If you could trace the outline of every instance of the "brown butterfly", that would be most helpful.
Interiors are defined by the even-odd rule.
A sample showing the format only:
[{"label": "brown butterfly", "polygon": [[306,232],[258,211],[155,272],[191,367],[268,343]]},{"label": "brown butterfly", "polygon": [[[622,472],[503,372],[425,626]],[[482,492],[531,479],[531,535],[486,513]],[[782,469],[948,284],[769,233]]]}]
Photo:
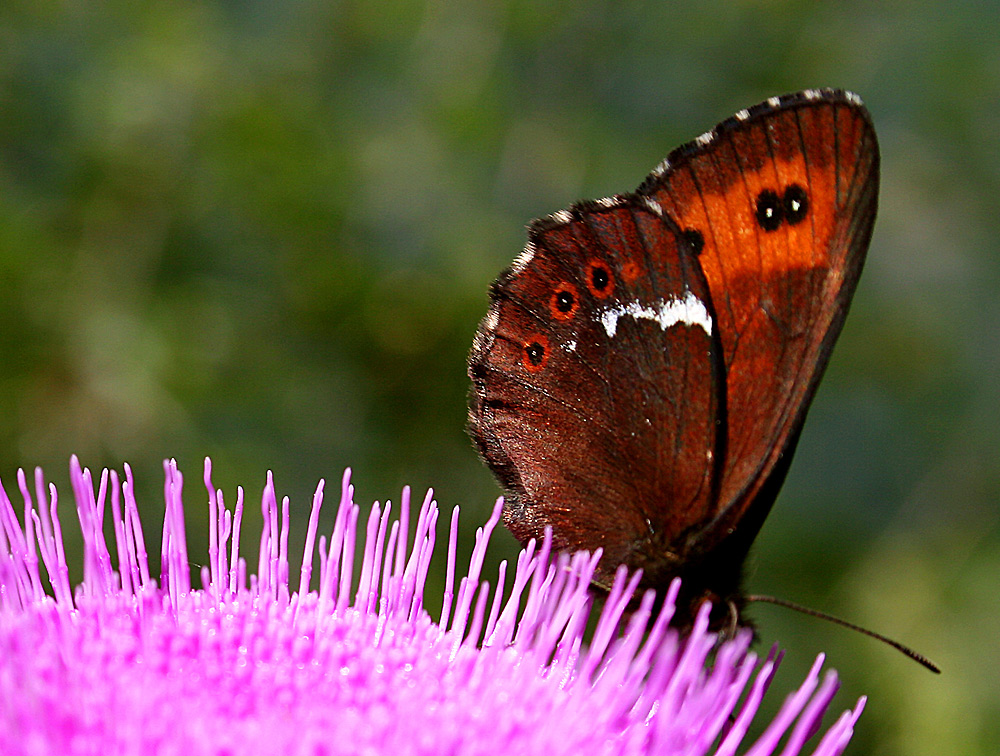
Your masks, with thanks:
[{"label": "brown butterfly", "polygon": [[530,224],[526,249],[492,286],[490,307],[477,332],[469,360],[472,389],[469,428],[481,454],[507,491],[504,521],[518,539],[540,538],[548,525],[559,549],[604,549],[594,582],[607,589],[619,564],[644,570],[642,585],[663,592],[674,576],[684,578],[678,612],[685,621],[705,599],[717,603],[716,620],[744,624],[741,570],[746,554],[784,481],[807,411],[844,320],[861,270],[876,216],[880,154],[869,114],[856,94],[824,88],[774,98],[739,113],[674,152],[632,193],[578,204]]}]

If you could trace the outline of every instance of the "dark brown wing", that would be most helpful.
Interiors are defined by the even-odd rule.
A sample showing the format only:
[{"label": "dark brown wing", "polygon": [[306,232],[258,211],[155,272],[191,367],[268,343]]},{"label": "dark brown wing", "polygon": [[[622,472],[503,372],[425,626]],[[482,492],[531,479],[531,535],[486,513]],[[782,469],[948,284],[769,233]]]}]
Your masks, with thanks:
[{"label": "dark brown wing", "polygon": [[508,492],[505,522],[518,539],[539,538],[550,524],[558,548],[605,549],[598,581],[607,585],[618,563],[639,567],[662,555],[679,534],[711,517],[717,509],[719,458],[723,455],[724,383],[719,339],[708,286],[688,243],[654,203],[632,195],[578,205],[531,225],[525,254],[493,284],[490,308],[476,335],[468,367],[473,383],[469,427],[482,455]]}]

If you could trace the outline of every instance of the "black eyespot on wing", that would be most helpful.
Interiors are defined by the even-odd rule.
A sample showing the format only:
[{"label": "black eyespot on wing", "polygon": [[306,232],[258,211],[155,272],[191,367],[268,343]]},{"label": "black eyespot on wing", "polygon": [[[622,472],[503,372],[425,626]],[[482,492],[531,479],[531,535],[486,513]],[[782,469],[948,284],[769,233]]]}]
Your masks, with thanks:
[{"label": "black eyespot on wing", "polygon": [[761,192],[758,196],[756,206],[756,219],[759,226],[767,232],[773,232],[779,228],[784,219],[784,210],[782,201],[773,190],[768,189]]},{"label": "black eyespot on wing", "polygon": [[790,225],[795,225],[805,219],[809,209],[809,204],[807,195],[805,190],[797,184],[792,184],[786,188],[784,195],[783,202],[784,216]]},{"label": "black eyespot on wing", "polygon": [[579,301],[576,288],[571,283],[565,282],[561,282],[556,286],[549,299],[549,307],[550,313],[555,319],[563,321],[571,319],[575,314],[579,305]]},{"label": "black eyespot on wing", "polygon": [[536,367],[540,365],[544,359],[545,353],[544,347],[537,341],[527,345],[525,349],[526,357],[530,364]]},{"label": "black eyespot on wing", "polygon": [[602,260],[594,258],[590,260],[586,269],[586,281],[588,289],[595,297],[602,299],[606,298],[614,290],[614,282],[612,276],[611,270],[607,264]]},{"label": "black eyespot on wing", "polygon": [[608,272],[605,268],[596,266],[592,269],[591,284],[596,291],[602,291],[606,289],[610,281]]},{"label": "black eyespot on wing", "polygon": [[696,256],[700,254],[704,247],[704,237],[702,233],[696,229],[692,228],[688,228],[682,232],[682,236],[685,242],[687,242],[692,251]]},{"label": "black eyespot on wing", "polygon": [[561,291],[556,294],[556,307],[559,312],[566,313],[570,312],[573,308],[575,299],[570,291]]},{"label": "black eyespot on wing", "polygon": [[541,370],[547,362],[549,355],[549,343],[547,338],[541,335],[535,335],[525,342],[523,349],[522,362],[525,368],[530,372],[535,373]]}]

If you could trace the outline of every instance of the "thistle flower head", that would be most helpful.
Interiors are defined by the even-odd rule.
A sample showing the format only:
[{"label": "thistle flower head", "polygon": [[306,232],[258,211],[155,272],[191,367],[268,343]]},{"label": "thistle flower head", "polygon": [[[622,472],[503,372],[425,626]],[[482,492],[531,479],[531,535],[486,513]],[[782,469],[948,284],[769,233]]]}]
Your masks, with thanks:
[{"label": "thistle flower head", "polygon": [[[159,579],[152,577],[129,468],[95,478],[73,458],[71,478],[84,545],[84,580],[70,587],[55,487],[18,473],[23,518],[0,485],[0,754],[547,754],[731,754],[740,748],[780,658],[757,660],[746,632],[716,647],[704,606],[689,636],[681,638],[668,626],[678,585],[653,617],[651,596],[642,597],[638,611],[625,615],[639,576],[620,571],[588,644],[583,639],[591,608],[587,589],[599,555],[550,555],[548,541],[522,550],[512,571],[503,563],[493,585],[482,577],[484,554],[500,514],[500,502],[479,532],[466,574],[456,585],[457,508],[447,527],[447,574],[441,614],[433,616],[423,607],[424,589],[441,514],[429,491],[419,509],[410,539],[409,492],[404,491],[397,518],[388,502],[361,513],[346,472],[332,533],[317,536],[325,485],[316,488],[297,585],[288,572],[289,501],[279,500],[269,474],[261,502],[264,525],[255,573],[241,554],[242,488],[232,509],[212,484],[210,463],[205,465],[210,527],[208,563],[200,571],[201,588],[192,588],[184,527],[181,472],[167,462]],[[816,731],[838,684],[832,671],[820,679],[822,656],[747,754],[797,754]],[[812,753],[825,756],[843,751],[864,701],[842,714],[817,742]],[[112,542],[105,538],[105,516],[110,506]],[[319,555],[318,586],[311,579],[316,548]]]}]

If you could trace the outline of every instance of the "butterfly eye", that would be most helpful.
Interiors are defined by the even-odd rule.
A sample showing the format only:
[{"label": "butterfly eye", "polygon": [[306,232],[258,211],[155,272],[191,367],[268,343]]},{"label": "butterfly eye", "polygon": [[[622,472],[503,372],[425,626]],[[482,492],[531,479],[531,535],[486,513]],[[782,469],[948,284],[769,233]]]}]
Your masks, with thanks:
[{"label": "butterfly eye", "polygon": [[587,274],[586,279],[588,288],[593,295],[599,298],[603,298],[609,295],[613,289],[613,281],[610,269],[607,264],[599,260],[592,260],[587,267]]},{"label": "butterfly eye", "polygon": [[758,224],[764,231],[771,232],[777,230],[784,220],[783,204],[781,200],[773,190],[768,189],[761,192],[758,196],[756,206],[756,219]]},{"label": "butterfly eye", "polygon": [[701,232],[693,228],[688,228],[681,233],[684,240],[689,246],[691,250],[696,256],[700,254],[704,247],[704,237]]},{"label": "butterfly eye", "polygon": [[575,289],[571,284],[565,283],[561,283],[556,288],[550,300],[550,311],[553,317],[559,320],[568,320],[573,317],[578,307],[579,301]]},{"label": "butterfly eye", "polygon": [[533,373],[540,371],[547,363],[549,352],[549,347],[547,338],[539,334],[531,337],[524,345],[523,350],[522,362],[529,371]]},{"label": "butterfly eye", "polygon": [[784,212],[785,217],[790,225],[796,225],[805,218],[809,208],[807,195],[804,189],[800,186],[796,184],[791,184],[785,191],[783,200]]}]

